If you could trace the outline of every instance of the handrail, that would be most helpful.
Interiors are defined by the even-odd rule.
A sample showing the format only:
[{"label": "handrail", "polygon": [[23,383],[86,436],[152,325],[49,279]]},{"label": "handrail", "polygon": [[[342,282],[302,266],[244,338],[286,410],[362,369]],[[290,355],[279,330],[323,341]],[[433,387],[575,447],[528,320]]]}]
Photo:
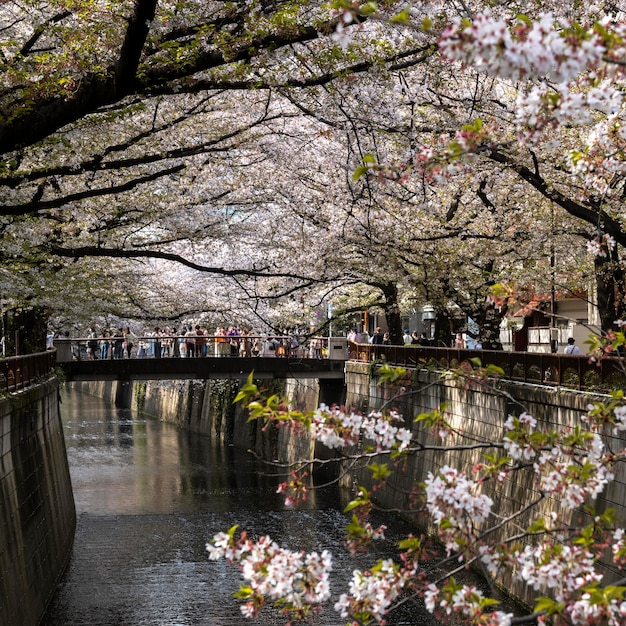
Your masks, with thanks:
[{"label": "handrail", "polygon": [[474,358],[479,358],[483,366],[492,365],[500,367],[505,373],[505,377],[511,380],[571,388],[589,391],[603,391],[615,389],[626,389],[626,360],[622,357],[605,357],[597,361],[590,360],[588,356],[530,352],[474,350],[439,347],[430,347],[411,344],[402,346],[348,343],[349,360],[369,362],[385,361],[391,364],[412,368],[417,368],[431,364],[443,368],[455,367]]},{"label": "handrail", "polygon": [[[198,338],[208,340],[252,339],[274,339],[283,340],[296,338],[300,340],[320,339],[326,341],[330,339],[326,336],[311,336],[274,334],[218,335],[182,335],[167,334],[158,336],[148,335],[131,335],[130,337],[136,341],[143,341],[169,339],[177,339],[182,340]],[[54,337],[53,342],[85,342],[94,340],[99,342],[103,341],[110,342],[118,340],[125,340],[127,337],[120,335],[112,335],[104,337],[102,336],[92,337]],[[335,339],[335,337],[330,338]]]},{"label": "handrail", "polygon": [[9,357],[0,359],[0,391],[9,392],[14,392],[24,388],[32,384],[43,377],[50,374],[56,363],[56,350],[52,349],[45,352]]},{"label": "handrail", "polygon": [[[281,345],[286,351],[299,349],[301,357],[302,348],[308,349],[312,340],[318,340],[318,346],[320,350],[329,348],[329,338],[321,336],[276,335],[258,334],[234,335],[193,335],[166,334],[157,336],[149,335],[132,335],[128,337],[121,335],[89,337],[55,337],[52,344],[59,349],[57,360],[63,361],[86,358],[81,355],[81,349],[88,347],[89,342],[95,342],[98,351],[104,343],[110,348],[114,348],[117,343],[118,351],[127,339],[133,343],[133,358],[137,357],[137,349],[141,343],[146,347],[151,347],[158,344],[166,348],[167,340],[171,340],[168,345],[173,348],[175,342],[180,345],[190,342],[197,345],[210,346],[227,343],[232,341],[239,347],[241,342],[254,342],[258,340],[262,343],[273,342],[276,346]],[[108,349],[106,359],[113,359],[113,352]],[[293,339],[297,340],[297,347],[293,343]]]}]

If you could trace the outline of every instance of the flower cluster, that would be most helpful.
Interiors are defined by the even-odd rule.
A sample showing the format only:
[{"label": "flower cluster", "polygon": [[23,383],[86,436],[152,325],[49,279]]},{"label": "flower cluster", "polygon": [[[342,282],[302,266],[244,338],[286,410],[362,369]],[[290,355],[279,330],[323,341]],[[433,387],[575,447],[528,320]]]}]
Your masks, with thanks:
[{"label": "flower cluster", "polygon": [[391,559],[381,561],[369,571],[364,573],[359,570],[355,570],[349,587],[350,593],[341,595],[339,600],[335,605],[335,610],[340,613],[342,618],[372,615],[377,622],[382,622],[385,614],[389,607],[402,591],[407,581],[408,573],[400,568]]},{"label": "flower cluster", "polygon": [[512,615],[501,611],[485,614],[484,609],[487,600],[481,591],[472,585],[457,585],[452,581],[442,589],[433,584],[429,585],[425,593],[425,606],[431,613],[442,612],[449,616],[454,614],[470,620],[470,623],[479,623],[485,626],[510,626]]},{"label": "flower cluster", "polygon": [[460,546],[469,542],[476,536],[478,528],[490,515],[493,502],[488,496],[480,493],[480,484],[470,479],[464,473],[445,465],[436,476],[429,472],[428,478],[425,482],[425,487],[428,510],[434,521],[439,527],[440,536],[445,543],[448,553],[458,550]]},{"label": "flower cluster", "polygon": [[347,7],[343,7],[340,11],[335,11],[334,14],[337,18],[336,24],[331,39],[345,51],[353,41],[354,32],[351,32],[350,27],[353,26],[352,31],[356,30],[362,30],[363,26],[358,21],[358,16],[357,5]]},{"label": "flower cluster", "polygon": [[307,475],[307,471],[298,472],[294,470],[291,472],[289,480],[280,483],[277,489],[277,493],[285,494],[285,505],[288,506],[306,501],[308,497],[308,488],[305,479]]},{"label": "flower cluster", "polygon": [[249,599],[241,608],[242,614],[247,617],[256,617],[263,604],[263,598],[269,598],[281,605],[281,612],[298,616],[306,615],[309,611],[330,598],[329,574],[332,569],[332,559],[329,551],[306,553],[302,551],[295,552],[281,548],[267,536],[263,536],[257,542],[248,539],[246,533],[242,533],[238,541],[234,537],[235,527],[227,533],[222,532],[215,535],[212,543],[207,543],[206,547],[211,560],[225,558],[232,563],[237,563],[250,589],[241,588],[239,596]]},{"label": "flower cluster", "polygon": [[510,416],[504,425],[508,430],[503,439],[505,449],[511,460],[524,462],[534,460],[534,473],[540,480],[540,489],[547,493],[560,498],[561,505],[568,510],[580,505],[588,498],[596,499],[606,486],[614,477],[605,454],[605,446],[598,433],[584,431],[578,427],[563,433],[556,440],[547,433],[532,433],[537,423],[534,418],[525,413],[518,418]]},{"label": "flower cluster", "polygon": [[593,31],[581,33],[579,37],[573,37],[568,23],[556,23],[551,14],[544,14],[535,22],[518,21],[514,23],[485,14],[477,16],[470,22],[455,17],[443,33],[439,43],[444,55],[451,59],[461,61],[484,72],[516,80],[529,76],[549,76],[552,82],[563,83],[571,80],[583,71],[599,64],[606,50],[602,38]]},{"label": "flower cluster", "polygon": [[402,451],[406,449],[410,443],[412,435],[410,430],[402,427],[395,426],[394,422],[402,421],[401,415],[394,411],[384,412],[374,411],[367,416],[353,412],[348,412],[342,407],[321,405],[313,416],[312,433],[317,440],[332,449],[348,446],[357,445],[362,437],[373,442],[378,451],[391,449]]},{"label": "flower cluster", "polygon": [[587,626],[591,624],[602,624],[608,626],[622,626],[626,618],[626,602],[616,598],[604,599],[604,601],[598,601],[593,597],[592,593],[587,592],[582,594],[581,598],[574,603],[568,612],[573,626]]},{"label": "flower cluster", "polygon": [[595,256],[606,258],[610,252],[614,249],[616,244],[615,240],[611,235],[604,233],[587,242],[587,252]]},{"label": "flower cluster", "polygon": [[515,555],[518,562],[518,577],[536,590],[544,590],[549,589],[555,600],[560,602],[570,599],[573,593],[601,579],[601,575],[596,571],[594,555],[583,547],[567,545],[559,542],[554,544],[541,543],[537,546],[529,546]]},{"label": "flower cluster", "polygon": [[503,438],[504,447],[507,454],[512,460],[518,461],[522,460],[527,461],[533,459],[536,455],[536,451],[535,446],[531,444],[528,436],[536,426],[537,423],[534,417],[524,412],[518,418],[510,414],[504,425],[505,429],[509,431]]},{"label": "flower cluster", "polygon": [[[439,43],[443,54],[453,60],[458,60],[485,73],[499,76],[514,82],[528,78],[528,85],[520,84],[516,105],[516,123],[520,139],[535,143],[541,139],[543,131],[552,127],[592,124],[585,149],[574,151],[569,155],[571,170],[584,177],[594,188],[609,191],[605,178],[611,179],[617,171],[623,172],[625,166],[620,156],[624,143],[624,131],[621,121],[624,103],[623,91],[615,79],[620,70],[618,64],[604,63],[609,57],[621,58],[624,24],[606,19],[593,26],[585,26],[554,18],[550,13],[541,15],[534,23],[519,17],[514,20],[505,20],[486,14],[476,16],[472,21],[455,18],[443,33]],[[546,81],[530,81],[531,77],[544,77]]]},{"label": "flower cluster", "polygon": [[614,532],[612,537],[613,541],[611,549],[614,562],[622,567],[626,566],[626,539],[624,529],[618,527]]}]

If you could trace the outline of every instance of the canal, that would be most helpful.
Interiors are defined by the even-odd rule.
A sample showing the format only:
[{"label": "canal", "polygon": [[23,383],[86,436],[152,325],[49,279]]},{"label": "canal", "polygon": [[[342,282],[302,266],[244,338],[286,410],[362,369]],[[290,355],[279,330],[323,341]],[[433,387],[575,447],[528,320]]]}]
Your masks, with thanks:
[{"label": "canal", "polygon": [[[271,476],[248,454],[230,447],[215,447],[208,438],[116,407],[101,399],[72,390],[63,390],[61,410],[78,519],[74,548],[69,566],[41,626],[174,626],[279,625],[285,622],[269,611],[256,621],[242,619],[238,601],[231,597],[241,582],[238,571],[222,562],[209,562],[204,545],[217,533],[237,524],[254,536],[269,533],[280,545],[295,550],[332,550],[334,560],[333,582],[338,584],[332,603],[345,590],[353,569],[370,566],[375,558],[388,555],[394,540],[408,529],[391,518],[374,520],[389,525],[388,540],[373,557],[352,558],[343,546],[343,529],[348,519],[342,510],[349,497],[337,488],[316,491],[305,509],[287,509],[276,492],[277,478]],[[390,626],[438,624],[418,606],[412,605],[390,616]],[[329,604],[313,624],[339,626],[342,622]]]}]

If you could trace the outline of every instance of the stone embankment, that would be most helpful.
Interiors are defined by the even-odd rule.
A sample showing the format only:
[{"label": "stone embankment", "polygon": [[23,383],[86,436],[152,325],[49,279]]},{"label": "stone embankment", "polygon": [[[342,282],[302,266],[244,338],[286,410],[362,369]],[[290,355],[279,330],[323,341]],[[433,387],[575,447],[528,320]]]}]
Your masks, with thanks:
[{"label": "stone embankment", "polygon": [[[501,441],[504,434],[504,424],[510,414],[518,416],[525,410],[538,420],[537,429],[567,429],[579,426],[590,402],[606,400],[606,396],[574,391],[560,387],[523,384],[504,381],[466,388],[452,377],[442,378],[440,372],[414,371],[410,392],[392,400],[388,390],[378,384],[370,364],[349,363],[346,379],[347,389],[346,404],[366,411],[378,409],[384,405],[395,407],[405,418],[406,425],[412,427],[414,440],[424,445],[440,446],[441,442],[424,427],[412,422],[416,416],[445,405],[447,420],[459,433],[449,445],[470,447],[485,441]],[[376,492],[377,501],[390,508],[405,511],[411,508],[409,499],[412,488],[445,465],[464,471],[470,476],[475,465],[484,461],[483,448],[458,451],[428,450],[410,458],[405,468],[389,481],[386,488]],[[517,472],[503,482],[493,480],[483,483],[483,491],[494,501],[493,510],[506,519],[534,500],[541,501],[534,510],[548,518],[553,512],[562,513],[558,501],[541,497],[530,466],[527,471]],[[622,464],[615,468],[616,478],[594,504],[600,513],[610,507],[614,509],[622,526],[626,525],[626,469]],[[526,585],[508,578],[496,582],[522,602],[531,606],[537,594]],[[529,524],[533,511],[528,512],[514,519],[515,526],[503,527],[500,536],[491,535],[490,540],[503,538],[506,533],[515,535]],[[570,512],[570,522],[575,525],[588,523],[592,520],[580,510]],[[623,434],[606,443],[614,449],[623,449],[626,445]],[[411,518],[422,528],[435,531],[428,519],[415,515]],[[368,487],[369,472],[365,471],[358,478],[358,483]]]},{"label": "stone embankment", "polygon": [[14,626],[34,626],[39,622],[54,592],[71,554],[76,523],[76,516],[59,407],[58,382],[54,379],[46,383],[32,386],[18,393],[0,398],[0,624]]}]

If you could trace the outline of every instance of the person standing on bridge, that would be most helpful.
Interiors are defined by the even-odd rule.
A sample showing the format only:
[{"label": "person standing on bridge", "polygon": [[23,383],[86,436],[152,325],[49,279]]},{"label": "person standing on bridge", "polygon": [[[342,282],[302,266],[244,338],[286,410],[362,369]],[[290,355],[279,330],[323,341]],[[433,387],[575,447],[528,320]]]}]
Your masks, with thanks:
[{"label": "person standing on bridge", "polygon": [[195,352],[196,334],[190,325],[185,332],[185,349],[186,357],[190,358],[194,357]]},{"label": "person standing on bridge", "polygon": [[87,356],[89,360],[94,360],[98,358],[98,344],[97,335],[94,328],[89,328],[88,331],[87,352]]},{"label": "person standing on bridge", "polygon": [[161,358],[162,355],[161,352],[162,347],[161,342],[161,329],[157,326],[154,331],[151,335],[152,339],[151,341],[152,345],[153,357],[156,358]]},{"label": "person standing on bridge", "polygon": [[171,330],[172,354],[172,358],[181,358],[181,344],[180,339],[178,335],[179,333],[178,329],[175,328]]},{"label": "person standing on bridge", "polygon": [[261,337],[257,336],[255,336],[252,342],[252,346],[251,350],[252,356],[256,357],[260,355],[261,353],[262,348],[262,344]]},{"label": "person standing on bridge", "polygon": [[195,357],[204,357],[205,355],[204,351],[206,342],[203,331],[199,325],[196,325],[195,330],[196,337],[195,342],[195,349],[194,353]]},{"label": "person standing on bridge", "polygon": [[241,357],[247,358],[252,356],[252,347],[251,330],[247,328],[243,328],[241,334],[239,349],[239,353]]},{"label": "person standing on bridge", "polygon": [[384,336],[381,327],[376,327],[374,334],[373,334],[371,339],[371,343],[375,345],[381,345],[383,344]]},{"label": "person standing on bridge", "polygon": [[226,335],[226,329],[222,326],[218,326],[216,329],[216,356],[223,357],[229,356],[230,352],[230,348],[229,341]]},{"label": "person standing on bridge", "polygon": [[230,326],[226,333],[229,342],[230,350],[229,355],[232,357],[237,357],[239,353],[239,343],[237,338],[239,333],[236,327]]},{"label": "person standing on bridge", "polygon": [[580,354],[580,350],[578,346],[575,345],[575,340],[572,336],[568,340],[568,344],[565,348],[564,350],[564,354],[576,355]]},{"label": "person standing on bridge", "polygon": [[106,360],[109,358],[109,353],[110,343],[108,338],[109,332],[105,329],[101,332],[100,341],[100,351],[101,359]]},{"label": "person standing on bridge", "polygon": [[131,357],[132,350],[134,346],[134,342],[135,336],[131,331],[129,327],[125,327],[123,332],[124,340],[123,347],[126,353],[127,358],[130,359]]}]

